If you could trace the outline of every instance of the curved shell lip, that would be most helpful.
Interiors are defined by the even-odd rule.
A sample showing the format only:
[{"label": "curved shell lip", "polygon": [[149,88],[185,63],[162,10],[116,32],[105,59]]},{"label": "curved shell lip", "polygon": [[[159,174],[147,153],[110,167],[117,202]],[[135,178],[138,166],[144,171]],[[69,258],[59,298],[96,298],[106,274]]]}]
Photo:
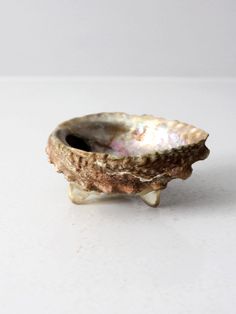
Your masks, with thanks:
[{"label": "curved shell lip", "polygon": [[[157,191],[164,189],[171,180],[179,178],[185,180],[192,174],[192,164],[200,160],[204,160],[209,154],[210,150],[206,147],[205,142],[209,135],[205,131],[190,124],[175,120],[169,120],[149,115],[129,115],[125,113],[113,113],[105,113],[91,114],[68,120],[62,123],[53,131],[49,137],[46,151],[48,155],[50,163],[54,164],[56,171],[63,174],[68,181],[76,185],[80,191],[88,192],[92,191],[109,194],[136,194]],[[104,140],[102,148],[112,148],[117,146],[110,146],[110,136],[113,130],[123,132],[129,132],[128,136],[137,134],[132,132],[139,126],[146,123],[147,118],[147,125],[145,131],[151,126],[150,131],[156,132],[154,137],[147,137],[151,142],[151,146],[152,150],[143,150],[138,148],[132,156],[132,149],[130,153],[122,155],[116,155],[116,150],[108,150],[96,151],[97,146],[90,145],[90,135]],[[167,130],[167,137],[158,137],[163,134],[158,132],[158,126],[162,126],[161,130]],[[73,141],[70,135],[78,136],[78,141]],[[99,133],[95,133],[102,128],[103,132]],[[96,122],[93,127],[89,122]],[[166,138],[166,142],[162,142],[162,138]],[[107,123],[101,127],[102,122]],[[131,121],[127,119],[131,116]],[[177,141],[175,136],[171,134],[177,135]],[[162,143],[168,143],[162,146]],[[115,125],[110,125],[114,122]],[[121,134],[125,136],[128,134]]]},{"label": "curved shell lip", "polygon": [[[176,152],[180,151],[185,147],[190,147],[200,143],[204,144],[209,136],[207,132],[202,129],[198,128],[193,125],[189,124],[176,120],[170,120],[160,117],[152,115],[142,114],[144,115],[137,115],[129,114],[122,112],[102,112],[100,113],[90,114],[75,118],[67,120],[59,124],[56,129],[52,132],[50,136],[56,138],[61,144],[66,146],[69,150],[76,153],[76,152],[85,157],[88,156],[94,155],[98,157],[102,157],[107,156],[113,160],[123,160],[127,158],[131,158],[134,160],[140,158],[144,158],[153,156],[158,155],[164,155],[174,151]],[[106,116],[111,115],[115,115],[119,116],[124,115],[127,117],[138,117],[138,118],[142,117],[148,119],[158,120],[162,120],[166,122],[173,122],[184,123],[184,124],[194,128],[201,132],[202,136],[199,140],[190,144],[182,145],[168,149],[158,150],[142,154],[123,156],[117,156],[113,154],[105,152],[87,151],[77,148],[73,147],[70,145],[58,135],[58,133],[66,130],[62,128],[69,123],[72,123],[73,121],[77,121],[81,119],[89,119],[95,117],[102,116]],[[208,153],[206,157],[209,155],[209,149],[208,148]],[[67,130],[69,129],[67,126]]]}]

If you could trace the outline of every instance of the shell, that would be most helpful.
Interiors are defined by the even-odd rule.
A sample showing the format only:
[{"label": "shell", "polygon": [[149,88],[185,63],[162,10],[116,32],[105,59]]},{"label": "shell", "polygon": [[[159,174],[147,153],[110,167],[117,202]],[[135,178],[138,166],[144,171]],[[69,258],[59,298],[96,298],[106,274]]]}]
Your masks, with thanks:
[{"label": "shell", "polygon": [[131,115],[124,113],[99,113],[73,119],[60,124],[49,137],[46,150],[49,157],[49,161],[54,164],[58,172],[62,172],[70,183],[69,196],[74,203],[84,203],[94,194],[98,196],[104,193],[111,195],[120,194],[139,195],[149,206],[158,206],[160,199],[160,190],[165,188],[170,180],[177,178],[186,179],[192,174],[192,163],[207,158],[209,151],[205,144],[208,133],[191,125],[175,120],[168,120],[148,115]]}]

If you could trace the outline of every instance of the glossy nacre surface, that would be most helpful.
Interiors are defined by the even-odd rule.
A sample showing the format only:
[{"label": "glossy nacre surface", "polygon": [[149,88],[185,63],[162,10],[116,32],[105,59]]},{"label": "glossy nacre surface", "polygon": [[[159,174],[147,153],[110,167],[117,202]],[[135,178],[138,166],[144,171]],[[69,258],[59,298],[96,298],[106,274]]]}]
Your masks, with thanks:
[{"label": "glossy nacre surface", "polygon": [[134,194],[138,195],[151,205],[157,205],[159,201],[159,191],[164,188],[171,179],[178,178],[186,179],[192,172],[191,166],[195,161],[206,158],[210,152],[205,145],[208,134],[204,131],[191,125],[175,120],[169,120],[148,115],[131,115],[124,113],[99,113],[69,120],[59,125],[49,137],[47,151],[50,160],[56,167],[59,172],[63,172],[70,183],[70,196],[76,195],[76,203],[81,203],[80,199],[86,199],[89,192],[94,192],[110,194],[118,193],[123,194]]}]

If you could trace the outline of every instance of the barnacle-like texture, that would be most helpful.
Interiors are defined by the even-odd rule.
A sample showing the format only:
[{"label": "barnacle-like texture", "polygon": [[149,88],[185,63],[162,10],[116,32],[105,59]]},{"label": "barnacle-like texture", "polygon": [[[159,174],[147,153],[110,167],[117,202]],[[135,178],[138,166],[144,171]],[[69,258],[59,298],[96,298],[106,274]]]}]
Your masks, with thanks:
[{"label": "barnacle-like texture", "polygon": [[196,161],[204,159],[208,156],[209,151],[205,144],[208,134],[204,131],[188,124],[174,120],[173,121],[148,115],[139,116],[122,113],[99,113],[69,120],[59,125],[50,136],[48,141],[47,152],[50,162],[56,166],[57,171],[62,172],[71,184],[70,195],[73,201],[73,195],[77,195],[75,202],[80,203],[78,195],[84,195],[83,200],[89,192],[97,192],[109,194],[138,194],[150,205],[156,206],[159,202],[159,190],[165,188],[168,182],[175,178],[187,179],[193,171],[191,165]]}]

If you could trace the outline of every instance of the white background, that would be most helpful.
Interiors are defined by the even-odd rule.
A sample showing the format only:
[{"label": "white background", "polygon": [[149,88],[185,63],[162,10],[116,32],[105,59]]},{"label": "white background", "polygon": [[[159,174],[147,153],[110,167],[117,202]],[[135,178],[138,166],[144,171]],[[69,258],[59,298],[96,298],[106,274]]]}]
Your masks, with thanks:
[{"label": "white background", "polygon": [[[235,180],[236,172],[235,127],[236,80],[228,79],[203,80],[191,79],[62,79],[1,79],[0,84],[0,125],[1,143],[0,166],[1,173],[0,194],[0,313],[11,314],[21,313],[28,314],[95,314],[144,314],[211,314],[234,313],[236,306],[235,292],[236,288],[236,191]],[[187,181],[173,180],[161,194],[161,206],[156,209],[148,207],[139,199],[126,199],[80,206],[72,205],[67,196],[67,182],[47,161],[45,150],[48,135],[59,122],[83,114],[110,110],[134,113],[150,113],[189,122],[207,130],[210,134],[207,144],[211,151],[209,158],[193,165],[193,175]]]},{"label": "white background", "polygon": [[0,75],[142,75],[165,76],[236,76],[236,0],[81,0],[0,0]]},{"label": "white background", "polygon": [[[40,0],[0,0],[0,174],[0,314],[158,314],[226,314],[235,312],[236,270],[236,163],[235,135],[236,101],[236,2],[232,0],[147,0],[143,1],[127,0]],[[204,129],[211,134],[206,143],[212,152],[208,159],[193,166],[193,175],[187,181],[173,180],[161,194],[161,205],[156,209],[150,208],[138,199],[125,199],[99,202],[81,206],[72,205],[67,196],[67,183],[46,160],[45,148],[48,136],[58,123],[70,118],[100,111],[121,111],[138,114],[145,113],[188,122]]]}]

